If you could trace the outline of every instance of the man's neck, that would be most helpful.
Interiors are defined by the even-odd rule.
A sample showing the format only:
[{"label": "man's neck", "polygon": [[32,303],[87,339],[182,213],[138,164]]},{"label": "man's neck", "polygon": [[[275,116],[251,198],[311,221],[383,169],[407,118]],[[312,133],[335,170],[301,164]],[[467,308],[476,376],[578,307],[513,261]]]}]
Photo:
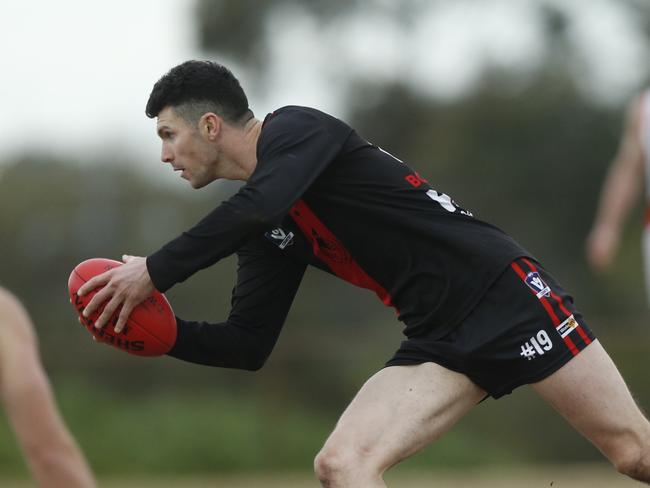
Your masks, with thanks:
[{"label": "man's neck", "polygon": [[240,163],[241,166],[247,174],[246,181],[254,171],[257,164],[257,145],[262,127],[262,122],[254,117],[248,121],[244,127],[239,151]]}]

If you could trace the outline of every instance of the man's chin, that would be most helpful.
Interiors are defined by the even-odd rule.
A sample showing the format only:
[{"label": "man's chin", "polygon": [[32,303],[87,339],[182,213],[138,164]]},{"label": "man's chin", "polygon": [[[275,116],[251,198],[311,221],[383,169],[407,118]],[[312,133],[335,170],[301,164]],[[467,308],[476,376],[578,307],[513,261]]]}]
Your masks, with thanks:
[{"label": "man's chin", "polygon": [[198,181],[189,179],[188,182],[193,189],[200,189],[206,186],[214,180],[206,181]]}]

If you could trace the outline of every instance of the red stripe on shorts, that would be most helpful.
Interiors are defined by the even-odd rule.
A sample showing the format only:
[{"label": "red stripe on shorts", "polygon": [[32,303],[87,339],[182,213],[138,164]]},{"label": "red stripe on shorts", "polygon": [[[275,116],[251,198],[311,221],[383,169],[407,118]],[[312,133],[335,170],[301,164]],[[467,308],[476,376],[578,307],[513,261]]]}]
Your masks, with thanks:
[{"label": "red stripe on shorts", "polygon": [[[557,316],[552,308],[551,304],[549,302],[545,297],[540,297],[540,302],[545,309],[547,313],[550,317],[554,326],[556,327],[560,325],[561,321]],[[511,262],[511,266],[520,277],[526,284],[526,274],[522,268],[515,262]],[[532,289],[530,290],[536,297],[536,295]]]},{"label": "red stripe on shorts", "polygon": [[[538,299],[551,319],[553,325],[557,328],[561,323],[560,319],[558,318],[553,309],[551,304],[546,297],[543,296]],[[527,286],[526,281],[526,274],[522,268],[514,261],[510,264],[513,269]],[[564,338],[565,344],[574,356],[580,352],[567,334]],[[524,258],[523,260],[530,268],[534,272],[538,272],[536,268],[529,261]],[[562,311],[567,313],[567,318],[571,315],[561,303],[561,300],[557,300],[560,304]],[[533,290],[529,288],[533,295],[538,296]]]},{"label": "red stripe on shorts", "polygon": [[564,341],[567,346],[571,352],[573,356],[576,356],[579,352],[575,344],[569,336],[568,335],[564,337]]},{"label": "red stripe on shorts", "polygon": [[[555,300],[562,311],[568,318],[571,314],[566,308],[563,303],[561,298],[551,290],[551,297]],[[591,339],[587,335],[579,324],[578,324],[576,328],[577,331],[587,346],[591,343]],[[532,271],[538,271],[536,267],[526,258],[521,259],[530,267]]]},{"label": "red stripe on shorts", "polygon": [[580,325],[579,324],[576,328],[576,329],[586,345],[588,345],[592,342],[591,340],[584,331]]}]

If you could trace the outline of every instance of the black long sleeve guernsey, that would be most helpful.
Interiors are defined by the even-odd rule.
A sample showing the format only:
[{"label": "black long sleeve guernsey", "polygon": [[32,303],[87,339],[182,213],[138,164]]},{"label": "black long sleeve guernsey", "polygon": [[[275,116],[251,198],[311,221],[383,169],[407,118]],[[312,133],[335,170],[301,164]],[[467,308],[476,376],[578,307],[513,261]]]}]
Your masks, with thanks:
[{"label": "black long sleeve guernsey", "polygon": [[163,292],[204,268],[237,251],[239,262],[237,282],[233,291],[231,312],[225,324],[187,322],[180,319],[178,341],[169,354],[184,360],[218,366],[249,369],[259,369],[274,346],[307,265],[318,267],[358,286],[373,290],[385,304],[395,308],[408,336],[434,330],[440,338],[460,322],[509,263],[517,257],[530,255],[516,242],[497,228],[475,218],[447,195],[434,190],[429,183],[406,164],[368,142],[342,121],[314,109],[293,106],[280,109],[266,117],[258,142],[257,153],[258,165],[246,185],[192,228],[147,258],[147,267],[156,288]]}]

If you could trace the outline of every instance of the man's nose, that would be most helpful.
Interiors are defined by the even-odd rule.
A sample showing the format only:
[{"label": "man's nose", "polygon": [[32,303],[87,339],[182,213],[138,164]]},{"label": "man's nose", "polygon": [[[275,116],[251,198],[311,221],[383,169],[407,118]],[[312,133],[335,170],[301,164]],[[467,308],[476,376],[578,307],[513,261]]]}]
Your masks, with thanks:
[{"label": "man's nose", "polygon": [[161,161],[165,163],[171,163],[173,160],[173,155],[172,151],[171,151],[164,146],[163,147],[161,153]]}]

